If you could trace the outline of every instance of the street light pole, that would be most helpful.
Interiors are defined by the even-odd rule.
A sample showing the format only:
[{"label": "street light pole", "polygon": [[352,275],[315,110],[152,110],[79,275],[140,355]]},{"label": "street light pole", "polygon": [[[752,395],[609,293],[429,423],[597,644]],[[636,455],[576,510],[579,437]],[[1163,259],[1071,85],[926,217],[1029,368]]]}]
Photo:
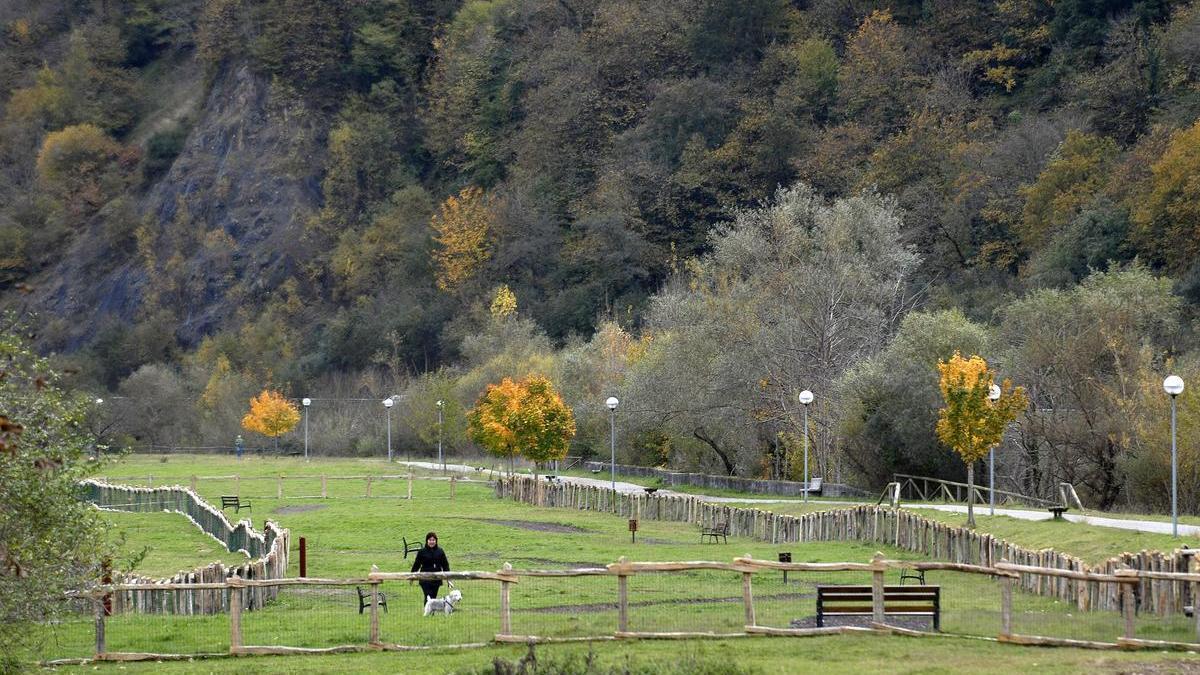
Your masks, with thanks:
[{"label": "street light pole", "polygon": [[615,494],[615,411],[619,403],[619,399],[610,396],[605,402],[610,411],[610,435],[611,457],[610,470],[611,488]]},{"label": "street light pole", "polygon": [[[989,516],[995,516],[995,476],[994,472],[995,446],[989,450]],[[992,384],[989,389],[988,399],[994,403],[1001,397],[1001,390],[999,386]]]},{"label": "street light pole", "polygon": [[806,389],[801,392],[798,396],[798,400],[803,406],[804,433],[803,431],[804,463],[803,469],[804,477],[803,502],[807,504],[810,484],[808,461],[809,430],[808,425],[808,406],[814,401],[814,396],[812,392]]},{"label": "street light pole", "polygon": [[383,400],[383,405],[385,406],[387,421],[387,459],[390,464],[393,458],[392,452],[391,435],[390,411],[394,403],[393,397],[389,397]]},{"label": "street light pole", "polygon": [[438,456],[441,466],[443,474],[444,474],[446,470],[443,452],[442,443],[443,409],[444,401],[440,399],[436,401],[438,416]]},{"label": "street light pole", "polygon": [[1173,375],[1166,378],[1163,383],[1164,390],[1171,398],[1171,498],[1172,520],[1172,535],[1178,538],[1177,501],[1177,456],[1176,433],[1176,397],[1184,391],[1184,382],[1180,377]]},{"label": "street light pole", "polygon": [[302,404],[304,408],[304,456],[306,463],[309,459],[309,439],[308,416],[308,411],[312,401],[306,397],[302,399]]}]

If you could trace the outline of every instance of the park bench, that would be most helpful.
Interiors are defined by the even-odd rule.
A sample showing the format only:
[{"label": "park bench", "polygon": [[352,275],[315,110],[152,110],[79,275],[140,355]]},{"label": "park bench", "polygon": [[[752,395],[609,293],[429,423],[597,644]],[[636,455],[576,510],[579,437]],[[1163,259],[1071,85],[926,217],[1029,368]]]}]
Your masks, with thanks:
[{"label": "park bench", "polygon": [[[355,586],[358,595],[359,605],[359,613],[362,614],[366,608],[370,606],[370,592],[365,592],[360,586]],[[385,594],[381,590],[378,594],[378,605],[384,609],[385,613],[387,612],[387,603]]]},{"label": "park bench", "polygon": [[644,487],[645,492],[648,494],[654,494],[660,488],[654,487]]},{"label": "park bench", "polygon": [[412,542],[408,542],[406,538],[402,536],[402,541],[404,550],[403,555],[405,559],[411,553],[416,553],[420,551],[424,544],[421,542],[416,541]]},{"label": "park bench", "polygon": [[723,543],[727,543],[727,538],[729,534],[729,526],[728,522],[719,522],[710,527],[701,527],[701,541],[704,542],[705,537],[709,537],[712,543],[716,543],[718,537],[722,539]]},{"label": "park bench", "polygon": [[1062,520],[1063,513],[1069,510],[1067,506],[1053,506],[1046,509],[1053,514],[1053,520]]},{"label": "park bench", "polygon": [[923,569],[902,569],[900,577],[900,585],[904,585],[905,581],[910,579],[916,581],[922,586],[926,585],[925,570]]},{"label": "park bench", "polygon": [[[873,616],[872,586],[866,585],[858,586],[846,585],[823,585],[817,587],[817,627],[824,627],[825,616]],[[928,616],[932,618],[934,631],[940,630],[940,586],[884,586],[884,614],[895,616]]]},{"label": "park bench", "polygon": [[221,509],[224,510],[231,507],[235,509],[235,513],[239,513],[241,508],[246,508],[251,510],[251,503],[248,501],[240,500],[240,496],[231,496],[225,495],[221,497]]}]

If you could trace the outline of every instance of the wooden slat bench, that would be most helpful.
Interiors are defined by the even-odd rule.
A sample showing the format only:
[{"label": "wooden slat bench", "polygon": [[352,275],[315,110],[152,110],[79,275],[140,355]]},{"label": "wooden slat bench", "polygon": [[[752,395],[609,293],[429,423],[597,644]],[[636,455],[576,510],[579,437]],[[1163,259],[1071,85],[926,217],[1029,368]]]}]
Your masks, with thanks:
[{"label": "wooden slat bench", "polygon": [[239,512],[242,507],[252,511],[250,501],[240,500],[239,496],[221,496],[221,509],[224,510],[231,507],[235,509],[235,513]]},{"label": "wooden slat bench", "polygon": [[716,543],[718,537],[722,539],[723,543],[727,543],[727,538],[729,534],[729,522],[719,522],[710,527],[701,527],[701,541],[704,542],[705,537],[709,537],[712,543]]},{"label": "wooden slat bench", "polygon": [[[825,585],[817,587],[817,627],[824,627],[825,616],[873,616],[872,586],[866,585]],[[884,614],[894,616],[928,616],[932,618],[934,630],[940,630],[940,586],[884,586]]]}]

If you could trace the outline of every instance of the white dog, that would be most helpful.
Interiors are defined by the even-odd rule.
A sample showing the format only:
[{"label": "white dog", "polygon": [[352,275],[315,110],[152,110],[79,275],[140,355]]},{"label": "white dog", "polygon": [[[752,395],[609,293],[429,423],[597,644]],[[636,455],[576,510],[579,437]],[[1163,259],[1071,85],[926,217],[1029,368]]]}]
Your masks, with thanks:
[{"label": "white dog", "polygon": [[462,595],[460,591],[452,587],[448,595],[441,599],[428,596],[424,608],[424,616],[429,616],[437,612],[449,615],[454,611],[456,606],[462,600]]}]

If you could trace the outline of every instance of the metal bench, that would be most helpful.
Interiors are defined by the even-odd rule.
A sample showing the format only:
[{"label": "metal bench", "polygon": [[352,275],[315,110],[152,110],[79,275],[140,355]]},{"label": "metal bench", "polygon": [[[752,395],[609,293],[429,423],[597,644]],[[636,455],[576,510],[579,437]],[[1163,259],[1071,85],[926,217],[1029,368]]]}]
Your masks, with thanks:
[{"label": "metal bench", "polygon": [[1047,510],[1053,514],[1053,520],[1063,520],[1063,513],[1069,510],[1068,507],[1062,506],[1055,506],[1053,507],[1048,507]]},{"label": "metal bench", "polygon": [[235,513],[239,513],[241,508],[246,508],[251,511],[251,502],[240,500],[239,496],[228,496],[226,495],[221,497],[221,509],[224,510],[231,507],[235,509]]},{"label": "metal bench", "polygon": [[701,541],[703,544],[705,537],[709,537],[712,543],[716,543],[718,537],[721,538],[723,543],[727,543],[727,538],[729,534],[729,526],[728,522],[719,522],[710,527],[701,527]]},{"label": "metal bench", "polygon": [[408,542],[406,538],[402,536],[403,550],[403,557],[406,559],[410,553],[416,553],[420,551],[424,544],[416,541],[412,542]]},{"label": "metal bench", "polygon": [[[370,600],[371,594],[364,591],[361,587],[356,586],[359,602],[359,613],[362,614],[367,607],[371,604]],[[384,609],[385,613],[387,612],[387,603],[385,594],[381,591],[377,593],[378,601],[378,605]]]},{"label": "metal bench", "polygon": [[[868,585],[859,586],[845,585],[817,586],[817,627],[824,627],[826,616],[874,616],[872,587]],[[884,614],[894,616],[931,616],[934,631],[940,631],[940,586],[884,586]]]}]

